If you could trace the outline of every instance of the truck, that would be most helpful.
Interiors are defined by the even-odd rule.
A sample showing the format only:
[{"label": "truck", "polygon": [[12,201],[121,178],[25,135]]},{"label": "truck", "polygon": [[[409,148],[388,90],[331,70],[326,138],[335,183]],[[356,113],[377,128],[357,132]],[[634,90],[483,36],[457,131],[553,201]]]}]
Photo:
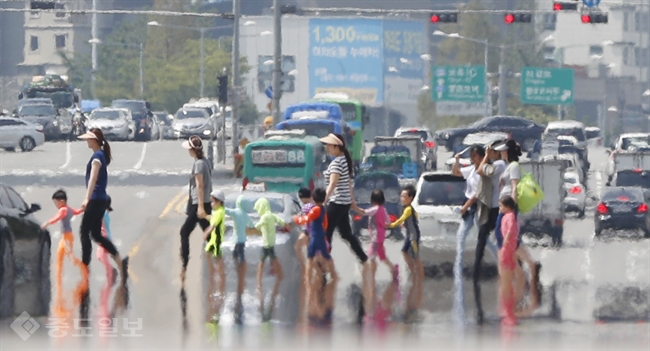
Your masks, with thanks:
[{"label": "truck", "polygon": [[32,81],[24,86],[18,96],[19,100],[38,98],[49,98],[56,109],[67,109],[74,108],[79,101],[79,97],[73,86],[68,81],[68,77],[64,75],[47,74],[43,76],[33,76]]},{"label": "truck", "polygon": [[650,186],[650,152],[635,152],[631,153],[619,153],[614,155],[614,173],[605,185],[609,186],[636,186],[648,189]]},{"label": "truck", "polygon": [[408,184],[417,182],[419,176],[423,173],[427,156],[423,140],[418,136],[410,136],[388,137],[380,136],[382,137],[375,137],[375,143],[371,150],[370,155],[366,157],[360,168],[360,173],[364,173],[370,171],[384,171],[396,173],[402,184]]},{"label": "truck", "polygon": [[552,159],[544,162],[536,161],[522,161],[520,164],[522,176],[526,174],[531,173],[544,192],[544,198],[529,212],[519,214],[520,229],[521,234],[529,234],[537,238],[541,238],[546,234],[552,239],[552,246],[557,247],[562,246],[563,228],[565,215],[563,205],[566,192],[564,185],[563,177],[559,176],[565,173],[565,163],[559,160]]}]

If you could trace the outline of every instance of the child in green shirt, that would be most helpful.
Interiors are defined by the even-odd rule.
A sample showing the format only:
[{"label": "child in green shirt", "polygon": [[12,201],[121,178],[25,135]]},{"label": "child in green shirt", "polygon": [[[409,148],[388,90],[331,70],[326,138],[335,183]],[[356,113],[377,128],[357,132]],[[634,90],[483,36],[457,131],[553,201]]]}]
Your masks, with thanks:
[{"label": "child in green shirt", "polygon": [[[226,198],[221,190],[214,190],[210,195],[212,211],[209,217],[210,225],[204,233],[204,241],[206,241],[205,251],[208,262],[209,277],[208,294],[208,319],[214,322],[218,322],[218,313],[225,297],[225,284],[226,280],[221,245],[223,241],[225,232],[225,208],[223,202]],[[214,276],[218,274],[219,280],[218,292],[219,291],[218,303],[215,306],[215,301],[211,297],[214,290]]]}]

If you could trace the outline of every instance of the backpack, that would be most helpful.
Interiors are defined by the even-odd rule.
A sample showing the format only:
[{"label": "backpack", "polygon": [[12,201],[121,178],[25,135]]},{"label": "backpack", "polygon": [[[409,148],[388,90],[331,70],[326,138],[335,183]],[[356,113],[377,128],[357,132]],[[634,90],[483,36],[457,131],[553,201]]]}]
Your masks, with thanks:
[{"label": "backpack", "polygon": [[525,173],[520,179],[517,185],[517,204],[518,210],[522,213],[526,213],[532,210],[538,203],[544,199],[544,192],[534,178],[532,173]]}]

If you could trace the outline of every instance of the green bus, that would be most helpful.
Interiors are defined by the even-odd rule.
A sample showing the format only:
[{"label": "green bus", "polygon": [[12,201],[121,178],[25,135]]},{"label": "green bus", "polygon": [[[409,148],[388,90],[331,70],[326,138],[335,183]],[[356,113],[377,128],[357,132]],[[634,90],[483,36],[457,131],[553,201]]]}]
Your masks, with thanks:
[{"label": "green bus", "polygon": [[304,131],[270,131],[265,134],[265,139],[257,140],[246,145],[244,153],[243,186],[245,190],[250,183],[263,183],[268,191],[295,194],[301,186],[313,189],[324,184],[322,173],[326,165],[325,151],[322,144],[317,137],[306,135]]},{"label": "green bus", "polygon": [[[317,93],[312,100],[316,101],[334,103],[339,105],[341,109],[343,119],[348,126],[352,129],[353,134],[353,142],[354,148],[351,149],[353,159],[358,160],[362,160],[365,155],[363,130],[365,125],[369,123],[369,115],[365,106],[361,101],[350,98],[346,93]],[[359,164],[355,164],[356,168],[358,169]]]}]

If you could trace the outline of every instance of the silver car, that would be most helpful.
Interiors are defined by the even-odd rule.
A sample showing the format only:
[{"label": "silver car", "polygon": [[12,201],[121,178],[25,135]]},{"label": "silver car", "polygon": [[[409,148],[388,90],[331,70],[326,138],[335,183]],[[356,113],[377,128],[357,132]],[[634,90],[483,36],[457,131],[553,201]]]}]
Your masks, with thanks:
[{"label": "silver car", "polygon": [[216,134],[213,120],[205,109],[195,108],[182,108],[177,111],[171,124],[174,138],[187,138],[193,135],[197,135],[204,139],[214,139]]},{"label": "silver car", "polygon": [[133,139],[135,126],[131,114],[130,110],[123,108],[102,108],[93,110],[86,123],[87,129],[94,128],[101,129],[107,139],[128,140]]},{"label": "silver car", "polygon": [[586,196],[586,189],[580,182],[580,176],[574,172],[564,172],[564,187],[566,191],[566,196],[564,199],[565,213],[570,211],[577,212],[579,218],[585,218]]}]

